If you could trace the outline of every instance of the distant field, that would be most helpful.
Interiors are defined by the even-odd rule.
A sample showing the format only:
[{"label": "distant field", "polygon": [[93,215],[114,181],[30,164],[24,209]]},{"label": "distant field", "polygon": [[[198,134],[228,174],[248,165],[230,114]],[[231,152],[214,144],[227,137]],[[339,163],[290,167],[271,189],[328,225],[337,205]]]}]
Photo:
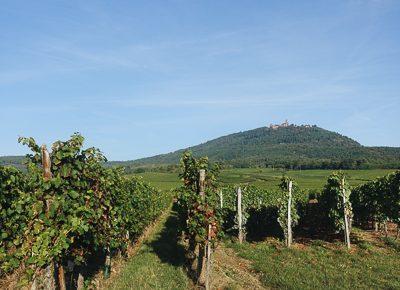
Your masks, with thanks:
[{"label": "distant field", "polygon": [[[256,185],[265,188],[276,188],[283,174],[293,177],[299,185],[301,187],[305,189],[321,189],[325,183],[328,177],[334,170],[297,170],[289,171],[268,169],[246,168],[244,169],[228,169],[221,172],[220,180],[224,183],[228,184],[247,183]],[[167,173],[147,172],[140,174],[145,180],[151,183],[156,187],[163,190],[173,189],[181,184],[177,173]],[[382,176],[394,171],[393,169],[376,169],[372,170],[344,170],[348,176],[349,183],[353,186],[360,184],[377,177]]]}]

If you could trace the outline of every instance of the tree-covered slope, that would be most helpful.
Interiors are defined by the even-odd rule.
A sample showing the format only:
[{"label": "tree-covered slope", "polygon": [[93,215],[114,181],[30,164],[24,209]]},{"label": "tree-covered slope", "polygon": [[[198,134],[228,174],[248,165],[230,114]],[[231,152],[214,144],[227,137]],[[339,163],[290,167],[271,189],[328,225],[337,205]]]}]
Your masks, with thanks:
[{"label": "tree-covered slope", "polygon": [[[231,134],[191,147],[166,154],[131,161],[107,162],[107,166],[124,166],[133,170],[153,168],[157,169],[161,166],[177,164],[183,152],[188,149],[192,151],[195,156],[208,156],[211,160],[222,162],[225,166],[244,167],[252,167],[259,166],[263,167],[308,168],[341,168],[345,169],[366,168],[400,168],[400,148],[388,147],[366,147],[343,135],[314,126],[292,126],[275,128],[263,127],[252,130]],[[0,157],[0,165],[11,165],[20,167],[24,157],[16,157]]]},{"label": "tree-covered slope", "polygon": [[207,142],[202,144],[173,152],[133,161],[131,165],[136,167],[153,164],[177,164],[183,151],[189,149],[197,156],[207,156],[212,160],[238,167],[259,166],[267,167],[269,166],[313,168],[356,168],[372,166],[385,167],[397,167],[400,163],[400,148],[378,147],[365,147],[348,137],[314,126],[296,126],[292,125],[275,129],[264,127],[228,135]]},{"label": "tree-covered slope", "polygon": [[0,166],[12,166],[21,169],[25,168],[24,167],[23,162],[24,164],[25,157],[21,156],[1,156],[0,159]]}]

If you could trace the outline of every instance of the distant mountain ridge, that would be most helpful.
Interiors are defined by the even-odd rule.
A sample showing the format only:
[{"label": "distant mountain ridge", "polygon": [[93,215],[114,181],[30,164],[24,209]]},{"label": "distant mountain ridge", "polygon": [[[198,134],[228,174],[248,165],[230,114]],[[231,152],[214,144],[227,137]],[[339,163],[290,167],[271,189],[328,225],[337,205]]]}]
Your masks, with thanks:
[{"label": "distant mountain ridge", "polygon": [[[275,167],[299,169],[315,168],[344,169],[369,168],[400,168],[400,147],[367,147],[348,137],[316,126],[304,125],[290,125],[286,122],[280,125],[272,125],[251,130],[231,134],[214,139],[201,144],[172,152],[132,161],[118,161],[108,162],[107,166],[123,166],[132,170],[139,168],[159,168],[163,166],[172,166],[178,164],[182,153],[186,150],[191,150],[195,156],[207,156],[213,161],[221,162],[224,166],[241,167]],[[24,157],[0,157],[0,165],[12,165],[21,166]]]},{"label": "distant mountain ridge", "polygon": [[0,166],[12,166],[21,169],[25,168],[24,167],[23,162],[24,164],[25,157],[23,156],[1,156],[0,159]]}]

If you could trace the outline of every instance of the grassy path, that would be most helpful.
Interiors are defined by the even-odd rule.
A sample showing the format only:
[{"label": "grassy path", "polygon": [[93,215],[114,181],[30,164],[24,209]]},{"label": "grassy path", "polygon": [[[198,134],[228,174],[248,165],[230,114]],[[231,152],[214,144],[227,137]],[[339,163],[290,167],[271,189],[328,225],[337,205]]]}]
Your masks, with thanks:
[{"label": "grassy path", "polygon": [[[177,230],[177,226],[178,222],[176,212],[172,210],[169,214],[165,214],[163,218],[157,223],[134,256],[133,256],[122,266],[120,271],[107,283],[107,289],[195,289],[184,268],[185,258],[185,254],[183,246],[179,244],[179,234]],[[261,284],[258,274],[252,270],[249,261],[239,257],[231,248],[226,248],[222,242],[217,248],[213,254],[212,289],[264,289]]]},{"label": "grassy path", "polygon": [[185,272],[184,267],[185,258],[183,247],[178,243],[177,220],[176,212],[172,211],[170,215],[166,215],[156,226],[153,233],[149,237],[143,244],[135,256],[131,257],[117,277],[114,278],[108,289],[186,289],[190,288],[190,282]]}]

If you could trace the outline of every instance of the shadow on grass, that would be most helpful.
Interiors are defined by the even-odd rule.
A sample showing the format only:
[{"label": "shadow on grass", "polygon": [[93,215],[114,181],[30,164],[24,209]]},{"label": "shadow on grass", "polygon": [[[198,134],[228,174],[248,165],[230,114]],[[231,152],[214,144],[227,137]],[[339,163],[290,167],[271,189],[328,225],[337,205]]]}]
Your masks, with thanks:
[{"label": "shadow on grass", "polygon": [[262,241],[266,238],[270,237],[283,238],[283,233],[279,225],[278,220],[278,212],[276,208],[272,207],[264,207],[257,210],[250,210],[248,219],[247,224],[247,240],[251,242],[258,242]]},{"label": "shadow on grass", "polygon": [[160,259],[163,263],[167,263],[176,267],[184,266],[185,262],[185,250],[183,246],[179,242],[180,238],[179,227],[179,219],[176,212],[173,207],[171,214],[167,219],[163,228],[159,234],[151,241],[146,244],[151,248],[151,249]]}]

